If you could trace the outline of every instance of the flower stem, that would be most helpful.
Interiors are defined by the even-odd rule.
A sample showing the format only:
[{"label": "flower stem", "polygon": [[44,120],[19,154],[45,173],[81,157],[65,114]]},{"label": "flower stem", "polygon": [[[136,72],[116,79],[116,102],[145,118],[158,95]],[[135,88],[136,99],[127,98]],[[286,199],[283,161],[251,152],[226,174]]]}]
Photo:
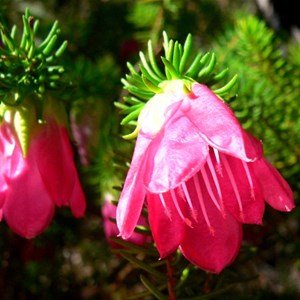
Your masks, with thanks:
[{"label": "flower stem", "polygon": [[172,264],[174,257],[173,255],[169,255],[166,259],[167,267],[168,286],[168,292],[169,300],[176,300],[175,286],[174,269]]}]

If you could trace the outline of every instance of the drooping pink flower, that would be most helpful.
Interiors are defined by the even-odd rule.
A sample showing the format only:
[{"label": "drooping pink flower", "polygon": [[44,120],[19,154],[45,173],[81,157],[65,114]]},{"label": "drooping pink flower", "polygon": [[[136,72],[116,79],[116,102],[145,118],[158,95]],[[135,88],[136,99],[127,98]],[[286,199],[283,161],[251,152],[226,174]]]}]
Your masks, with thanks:
[{"label": "drooping pink flower", "polygon": [[[105,195],[105,201],[102,206],[101,211],[103,219],[104,232],[105,236],[112,248],[120,248],[119,244],[114,242],[109,238],[113,237],[117,237],[119,233],[116,223],[114,221],[116,217],[116,206],[112,202],[114,198],[110,193]],[[151,236],[137,232],[133,232],[133,233],[128,240],[130,242],[137,245],[143,245],[147,242],[151,242],[152,240]],[[144,226],[146,225],[146,221],[145,217],[141,215],[139,219],[137,224]]]},{"label": "drooping pink flower", "polygon": [[156,95],[146,103],[138,119],[139,132],[132,160],[119,201],[117,212],[117,221],[121,238],[128,239],[132,234],[144,204],[148,207],[150,225],[155,243],[162,259],[179,248],[183,255],[190,261],[202,269],[213,272],[219,272],[236,258],[242,241],[242,223],[261,224],[265,205],[265,201],[274,208],[281,211],[291,211],[294,206],[293,195],[289,186],[276,169],[263,157],[261,143],[244,131],[230,109],[205,85],[194,83],[189,94],[185,94],[182,81],[176,79],[166,84],[164,92]]},{"label": "drooping pink flower", "polygon": [[85,210],[85,198],[78,177],[73,158],[73,154],[66,128],[50,115],[46,115],[44,124],[36,124],[31,132],[28,153],[24,156],[18,137],[12,124],[9,120],[4,119],[0,126],[0,217],[3,217],[11,229],[20,235],[26,238],[32,238],[41,233],[50,223],[54,214],[55,206],[70,206],[72,212],[75,217],[83,217]]}]

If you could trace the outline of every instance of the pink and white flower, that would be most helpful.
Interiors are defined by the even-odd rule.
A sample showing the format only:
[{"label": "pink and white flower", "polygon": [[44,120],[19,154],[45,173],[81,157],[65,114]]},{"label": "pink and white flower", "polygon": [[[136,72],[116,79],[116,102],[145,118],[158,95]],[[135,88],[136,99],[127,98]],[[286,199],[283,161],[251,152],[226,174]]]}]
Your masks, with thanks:
[{"label": "pink and white flower", "polygon": [[242,223],[261,224],[265,206],[265,201],[274,208],[281,211],[291,211],[294,206],[293,195],[289,186],[279,173],[263,156],[261,142],[250,135],[241,127],[238,121],[226,104],[205,85],[193,83],[189,93],[185,93],[184,82],[180,80],[173,80],[166,83],[163,93],[157,94],[146,103],[138,119],[138,127],[139,131],[132,160],[119,201],[117,212],[117,222],[121,237],[127,240],[131,236],[139,218],[143,205],[147,206],[149,214],[149,221],[155,243],[162,259],[179,248],[186,258],[201,269],[218,273],[235,259],[238,254],[242,239]]}]

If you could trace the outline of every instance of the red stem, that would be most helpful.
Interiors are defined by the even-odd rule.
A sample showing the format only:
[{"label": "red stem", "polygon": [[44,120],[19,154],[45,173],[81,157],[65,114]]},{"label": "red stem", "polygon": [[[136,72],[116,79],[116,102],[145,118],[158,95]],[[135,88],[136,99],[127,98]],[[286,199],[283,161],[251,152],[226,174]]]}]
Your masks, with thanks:
[{"label": "red stem", "polygon": [[172,263],[173,259],[173,255],[169,255],[166,260],[167,266],[168,287],[169,300],[176,300],[175,285],[174,269]]}]

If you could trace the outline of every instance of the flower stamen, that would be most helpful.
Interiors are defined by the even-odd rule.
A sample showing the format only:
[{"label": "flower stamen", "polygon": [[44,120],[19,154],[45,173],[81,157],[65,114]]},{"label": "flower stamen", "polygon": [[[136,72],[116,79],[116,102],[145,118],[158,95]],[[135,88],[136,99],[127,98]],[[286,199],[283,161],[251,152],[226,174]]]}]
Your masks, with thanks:
[{"label": "flower stamen", "polygon": [[252,179],[248,165],[245,161],[242,161],[243,166],[246,173],[246,174],[248,180],[249,186],[250,184],[251,198],[255,200],[255,196],[254,187]]},{"label": "flower stamen", "polygon": [[213,192],[212,189],[210,182],[208,178],[207,173],[204,167],[201,170],[201,172],[205,185],[210,196],[213,202],[219,211],[221,211],[221,209],[220,205]]},{"label": "flower stamen", "polygon": [[171,211],[169,209],[166,204],[164,199],[163,194],[159,194],[159,197],[162,204],[164,208],[164,211],[167,216],[170,220],[171,222],[172,220]]},{"label": "flower stamen", "polygon": [[182,188],[184,193],[185,199],[186,199],[191,210],[191,213],[193,218],[197,223],[197,219],[198,213],[196,209],[195,209],[191,200],[187,187],[185,182],[182,183]]},{"label": "flower stamen", "polygon": [[216,173],[216,171],[214,167],[210,156],[208,156],[207,160],[207,164],[211,175],[212,175],[213,180],[216,187],[219,198],[221,201],[221,205],[222,203],[222,199],[223,199],[220,186]]},{"label": "flower stamen", "polygon": [[243,209],[241,198],[239,192],[236,181],[233,174],[227,159],[226,156],[227,155],[222,155],[222,160],[226,171],[228,175],[230,181],[233,188],[234,193],[236,197],[238,204],[239,207],[241,220],[244,220]]},{"label": "flower stamen", "polygon": [[184,216],[180,207],[178,203],[178,200],[174,189],[171,189],[170,191],[172,200],[173,200],[174,205],[180,217],[186,224],[187,225],[192,228],[192,223],[188,218]]},{"label": "flower stamen", "polygon": [[203,197],[201,189],[199,182],[199,180],[197,177],[197,175],[195,175],[194,177],[193,175],[193,180],[196,190],[200,206],[206,223],[208,227],[211,234],[214,235],[214,230],[209,220],[205,206]]},{"label": "flower stamen", "polygon": [[222,167],[219,154],[218,150],[215,148],[213,148],[214,153],[216,160],[217,163],[215,168],[218,174],[222,177],[223,177],[222,168]]}]

